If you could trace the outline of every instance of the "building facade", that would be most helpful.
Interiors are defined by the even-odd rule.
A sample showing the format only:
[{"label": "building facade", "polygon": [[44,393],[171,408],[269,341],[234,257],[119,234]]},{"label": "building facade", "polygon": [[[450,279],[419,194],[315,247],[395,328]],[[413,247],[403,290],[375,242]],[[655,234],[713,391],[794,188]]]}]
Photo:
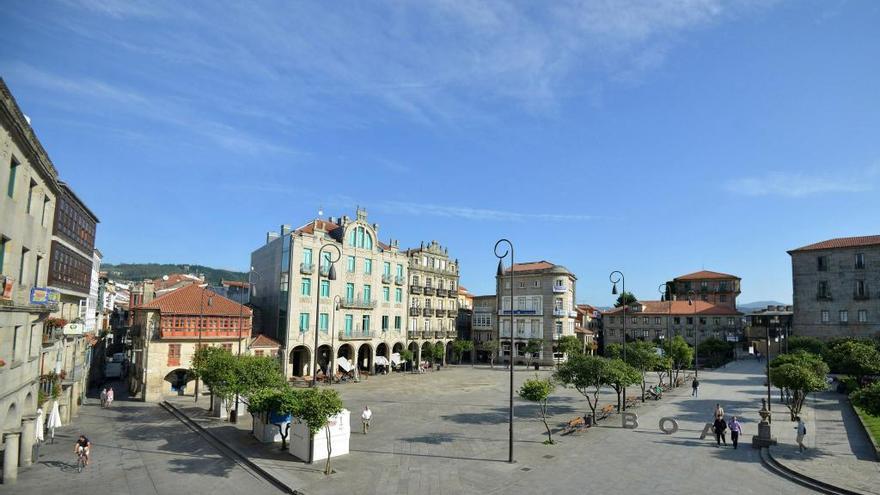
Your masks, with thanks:
[{"label": "building facade", "polygon": [[870,338],[880,335],[880,235],[831,239],[789,251],[792,260],[793,306],[792,330],[794,335],[816,337],[822,339],[841,337]]},{"label": "building facade", "polygon": [[[529,340],[541,340],[541,351],[531,358],[533,362],[543,365],[551,365],[565,358],[556,351],[556,342],[564,335],[575,335],[576,309],[576,276],[564,267],[545,261],[515,264],[496,277],[496,294],[500,302],[497,313],[499,322],[497,338],[500,344],[499,355],[501,362],[509,362],[511,358],[510,339],[511,331],[510,314],[514,315],[514,343],[515,349],[514,362],[527,362],[524,350]],[[510,298],[511,280],[513,278],[514,300]]]},{"label": "building facade", "polygon": [[497,302],[497,295],[493,295],[473,296],[473,312],[471,322],[471,336],[474,343],[477,361],[480,362],[488,362],[490,359],[489,353],[486,349],[486,343],[490,341],[497,340],[497,321],[498,317]]},{"label": "building facade", "polygon": [[725,340],[738,341],[742,333],[742,313],[727,305],[718,305],[699,300],[689,303],[686,299],[673,301],[637,301],[627,306],[614,308],[601,314],[605,344],[624,342],[624,316],[626,320],[625,328],[627,341],[639,340],[652,341],[680,336],[693,345],[699,340],[713,337]]},{"label": "building facade", "polygon": [[129,332],[132,343],[132,355],[130,359],[129,388],[133,396],[138,396],[148,402],[160,401],[163,396],[176,393],[189,393],[194,385],[192,378],[187,373],[196,350],[200,346],[221,346],[236,354],[241,349],[245,354],[251,339],[251,310],[196,284],[192,284],[163,295],[132,309],[133,323]]},{"label": "building facade", "polygon": [[428,243],[422,243],[419,248],[407,250],[408,264],[408,334],[409,346],[416,356],[417,361],[429,360],[422,355],[427,343],[431,345],[443,345],[447,355],[451,353],[450,342],[457,337],[456,320],[458,316],[459,299],[458,288],[459,276],[458,261],[450,259],[448,250],[435,241]]},{"label": "building facade", "polygon": [[[251,254],[251,302],[261,312],[263,332],[281,344],[282,366],[287,377],[311,377],[312,373],[316,321],[318,329],[317,365],[320,377],[337,368],[340,357],[353,362],[361,372],[373,372],[377,355],[390,360],[391,354],[408,347],[415,351],[417,357],[425,342],[445,343],[450,340],[433,332],[430,338],[422,332],[410,339],[407,333],[407,292],[410,266],[416,262],[398,247],[397,241],[379,242],[379,224],[369,223],[366,210],[358,209],[355,217],[316,219],[296,229],[284,225],[278,233],[270,232],[264,245]],[[432,273],[431,297],[438,298],[435,269],[426,268],[419,273]],[[335,280],[330,280],[330,260],[336,258],[338,249],[339,259],[334,266]],[[440,317],[435,312],[436,303],[432,302],[431,322]],[[425,278],[419,278],[419,287],[425,287]],[[455,321],[444,313],[445,321]]]},{"label": "building facade", "polygon": [[667,287],[666,300],[687,301],[690,290],[694,292],[695,298],[711,304],[736,309],[736,300],[740,293],[741,279],[735,275],[704,270],[677,277],[666,283]]},{"label": "building facade", "polygon": [[791,333],[793,317],[793,305],[769,305],[766,307],[752,311],[744,315],[744,338],[756,350],[760,352],[766,352],[767,343],[769,339],[771,353],[776,353],[780,348],[784,349],[785,341]]}]

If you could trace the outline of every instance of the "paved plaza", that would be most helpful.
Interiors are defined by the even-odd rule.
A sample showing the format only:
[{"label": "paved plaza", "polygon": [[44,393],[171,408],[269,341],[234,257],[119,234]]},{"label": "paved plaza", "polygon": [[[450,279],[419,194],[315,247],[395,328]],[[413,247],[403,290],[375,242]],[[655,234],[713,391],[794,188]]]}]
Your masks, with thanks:
[{"label": "paved plaza", "polygon": [[[743,360],[716,371],[701,371],[700,398],[692,398],[688,386],[632,409],[640,418],[637,430],[622,429],[616,414],[581,435],[554,435],[557,445],[543,445],[546,436],[535,405],[516,400],[515,464],[507,463],[507,370],[500,368],[457,366],[419,375],[399,374],[372,377],[357,384],[336,385],[352,415],[351,454],[333,459],[334,475],[324,478],[321,464],[313,466],[298,461],[274,447],[257,443],[249,434],[249,414],[237,426],[205,416],[206,399],[196,407],[189,396],[168,399],[218,438],[244,454],[285,484],[306,494],[369,494],[414,493],[425,494],[575,492],[622,493],[804,493],[806,489],[771,473],[761,465],[759,454],[750,446],[764,389],[761,363]],[[94,493],[178,493],[184,486],[192,493],[226,492],[259,494],[279,491],[225,458],[157,405],[130,403],[108,411],[88,405],[79,416],[82,428],[64,430],[66,444],[79,429],[87,432],[100,449],[94,465],[81,475],[71,471],[67,445],[59,452],[46,448],[36,467],[23,472],[13,494],[86,486]],[[704,423],[710,421],[716,401],[723,405],[727,415],[739,415],[745,429],[740,449],[717,448],[713,438],[699,439]],[[551,423],[558,431],[566,421],[585,412],[586,401],[573,390],[559,388],[551,401]],[[793,426],[777,405],[774,428],[783,444],[794,442],[784,432]],[[359,411],[368,404],[375,413],[369,435],[360,434]],[[659,432],[658,420],[665,416],[675,417],[681,428],[670,436]],[[520,369],[514,374],[517,386],[536,372]],[[600,405],[616,402],[612,394],[602,394]],[[790,455],[791,445],[780,445],[779,455]]]}]

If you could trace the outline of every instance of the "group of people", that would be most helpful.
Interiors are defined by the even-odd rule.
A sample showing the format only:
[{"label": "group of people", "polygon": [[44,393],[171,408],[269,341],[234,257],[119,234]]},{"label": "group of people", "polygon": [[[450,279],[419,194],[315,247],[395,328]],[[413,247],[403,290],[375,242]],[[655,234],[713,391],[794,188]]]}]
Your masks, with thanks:
[{"label": "group of people", "polygon": [[100,394],[101,404],[102,408],[109,408],[114,400],[114,391],[111,386],[107,386],[103,388]]},{"label": "group of people", "polygon": [[742,432],[742,427],[736,416],[732,416],[728,422],[724,418],[724,412],[723,408],[720,404],[716,404],[714,415],[713,429],[716,439],[716,447],[720,447],[722,443],[727,446],[726,435],[726,431],[730,429],[732,444],[734,449],[738,449],[738,441],[739,437]]}]

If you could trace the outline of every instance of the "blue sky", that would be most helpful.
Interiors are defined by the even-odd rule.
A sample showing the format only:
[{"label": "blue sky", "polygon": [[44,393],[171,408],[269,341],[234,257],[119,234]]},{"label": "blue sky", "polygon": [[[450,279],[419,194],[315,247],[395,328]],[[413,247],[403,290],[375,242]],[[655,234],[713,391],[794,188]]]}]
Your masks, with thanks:
[{"label": "blue sky", "polygon": [[303,224],[322,207],[326,215],[354,214],[356,205],[366,206],[384,241],[393,236],[406,246],[437,238],[462,262],[462,283],[476,293],[491,292],[496,261],[491,248],[500,236],[514,240],[519,261],[546,259],[566,266],[578,275],[578,301],[602,305],[612,302],[607,273],[619,268],[638,298],[657,298],[657,285],[674,276],[705,268],[743,277],[741,302],[765,299],[791,301],[790,249],[830,237],[877,234],[880,204],[880,3],[869,1],[634,1],[482,2],[442,0],[379,2],[270,2],[125,2],[113,0],[38,2],[12,0],[4,5],[0,35],[0,70],[64,178],[101,218],[97,241],[108,262],[182,262],[247,270],[250,251],[282,223]]}]

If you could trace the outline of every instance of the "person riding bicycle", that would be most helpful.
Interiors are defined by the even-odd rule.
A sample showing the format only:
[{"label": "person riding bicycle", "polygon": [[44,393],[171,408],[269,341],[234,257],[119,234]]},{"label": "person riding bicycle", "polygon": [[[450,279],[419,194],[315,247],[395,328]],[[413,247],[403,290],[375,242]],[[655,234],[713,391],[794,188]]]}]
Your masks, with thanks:
[{"label": "person riding bicycle", "polygon": [[91,444],[87,437],[80,435],[75,444],[74,453],[79,454],[82,450],[85,460],[85,464],[88,465],[90,461],[90,448]]}]

